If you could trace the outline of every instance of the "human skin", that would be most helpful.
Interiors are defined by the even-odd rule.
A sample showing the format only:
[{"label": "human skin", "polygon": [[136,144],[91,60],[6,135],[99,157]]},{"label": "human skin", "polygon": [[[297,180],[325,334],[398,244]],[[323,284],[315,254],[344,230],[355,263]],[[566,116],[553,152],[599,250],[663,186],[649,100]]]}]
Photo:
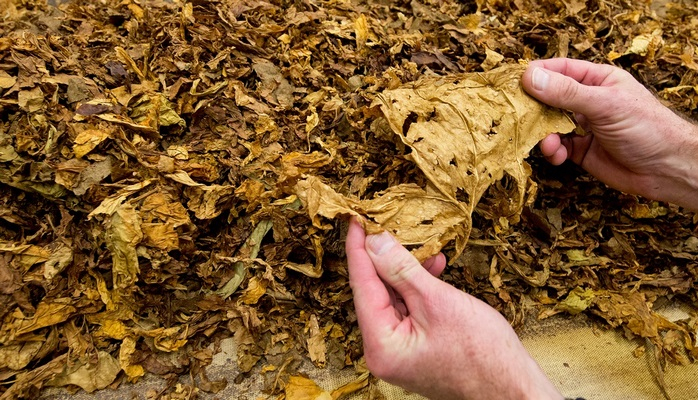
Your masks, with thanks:
[{"label": "human skin", "polygon": [[573,161],[599,180],[616,189],[651,199],[669,202],[698,211],[698,127],[665,107],[641,84],[627,72],[617,67],[577,60],[559,58],[555,59],[531,61],[522,78],[523,87],[530,95],[547,104],[574,112],[579,123],[588,132],[587,136],[571,136],[550,135],[540,143],[541,152],[555,166],[567,160]]},{"label": "human skin", "polygon": [[[366,236],[360,225],[353,219],[348,230],[346,245],[350,280],[358,320],[364,343],[364,352],[368,369],[379,378],[434,399],[559,399],[563,398],[524,348],[510,325],[498,312],[486,304],[436,278],[445,267],[445,256],[439,255],[422,265],[388,233]],[[532,61],[522,78],[523,87],[529,94],[550,105],[571,110],[588,134],[584,136],[561,136],[553,133],[540,143],[541,151],[554,166],[570,159],[612,188],[658,200],[671,202],[698,211],[698,128],[665,107],[627,72],[611,66],[566,59]]]},{"label": "human skin", "polygon": [[445,267],[445,259],[442,254],[430,259],[422,266],[412,254],[402,246],[387,232],[366,237],[360,224],[353,219],[349,227],[346,243],[350,280],[358,320],[364,343],[364,354],[368,369],[377,377],[433,399],[563,399],[560,394],[524,348],[513,329],[503,316],[484,302],[444,282],[436,277]]}]

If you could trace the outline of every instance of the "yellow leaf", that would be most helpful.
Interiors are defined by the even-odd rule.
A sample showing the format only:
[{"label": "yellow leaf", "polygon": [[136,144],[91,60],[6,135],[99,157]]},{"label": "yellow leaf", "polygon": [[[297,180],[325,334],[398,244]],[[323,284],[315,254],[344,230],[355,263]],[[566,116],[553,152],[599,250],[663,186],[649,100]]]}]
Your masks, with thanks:
[{"label": "yellow leaf", "polygon": [[100,321],[101,325],[101,330],[100,328],[99,333],[111,338],[119,340],[123,340],[132,333],[132,330],[126,326],[123,322],[116,320],[112,320],[108,319],[106,320]]},{"label": "yellow leaf", "polygon": [[223,205],[232,198],[235,190],[234,186],[226,185],[209,185],[211,186],[191,187],[185,189],[185,193],[189,199],[187,206],[188,209],[195,213],[196,218],[201,219],[211,219],[216,217],[223,212]]},{"label": "yellow leaf", "polygon": [[143,236],[140,217],[135,209],[129,204],[125,204],[116,209],[116,210],[107,224],[106,239],[106,243],[112,257],[112,269],[114,290],[130,288],[138,280],[139,266],[136,245],[142,241]]},{"label": "yellow leaf", "polygon": [[661,29],[657,29],[650,34],[645,34],[639,35],[633,38],[631,45],[624,54],[634,54],[644,56],[654,54],[660,45],[661,46],[664,42]]},{"label": "yellow leaf", "polygon": [[250,305],[252,304],[256,304],[261,297],[265,294],[268,283],[267,281],[258,279],[257,277],[251,277],[248,283],[247,287],[242,293],[239,299],[242,303]]},{"label": "yellow leaf", "polygon": [[26,269],[38,263],[47,261],[50,257],[51,252],[47,249],[36,245],[25,245],[8,242],[0,241],[0,252],[8,252],[14,254],[16,258],[19,267]]},{"label": "yellow leaf", "polygon": [[27,333],[46,327],[55,325],[64,322],[76,312],[76,308],[69,304],[70,299],[64,298],[60,298],[52,301],[43,301],[39,303],[32,318],[20,322],[16,334],[21,335]]},{"label": "yellow leaf", "polygon": [[5,70],[0,70],[0,88],[2,89],[6,89],[10,88],[14,86],[17,80],[17,78],[8,74]]},{"label": "yellow leaf", "polygon": [[623,55],[615,51],[610,51],[607,55],[606,57],[608,61],[613,61],[621,57]]},{"label": "yellow leaf", "polygon": [[179,248],[179,237],[174,226],[170,221],[165,223],[143,223],[141,227],[143,234],[144,244],[153,247],[167,251],[177,249]]},{"label": "yellow leaf", "polygon": [[285,388],[285,392],[286,400],[332,400],[331,394],[323,390],[315,384],[315,382],[307,378],[300,376],[291,376]]},{"label": "yellow leaf", "polygon": [[311,133],[314,128],[318,126],[319,122],[319,117],[316,111],[313,109],[311,114],[307,117],[305,129],[306,133]]},{"label": "yellow leaf", "polygon": [[97,215],[103,214],[112,215],[121,205],[127,197],[138,192],[152,183],[152,180],[144,180],[144,181],[124,187],[114,194],[103,200],[98,207],[88,214],[87,218],[88,220]]},{"label": "yellow leaf", "polygon": [[132,337],[128,336],[122,341],[119,352],[119,363],[121,368],[132,382],[138,378],[145,375],[145,370],[142,365],[135,364],[131,364],[131,356],[136,352],[136,340]]},{"label": "yellow leaf", "polygon": [[356,37],[356,44],[359,49],[363,48],[366,44],[369,34],[368,29],[368,25],[367,20],[364,14],[361,14],[354,22],[354,30]]},{"label": "yellow leaf", "polygon": [[34,340],[36,341],[31,341],[0,346],[0,369],[7,368],[14,370],[20,370],[26,367],[39,352],[43,344],[42,341]]},{"label": "yellow leaf", "polygon": [[141,334],[148,336],[153,337],[155,346],[158,350],[166,352],[173,352],[178,350],[187,343],[187,336],[189,332],[189,325],[180,325],[169,328],[160,328],[148,331],[142,331]]},{"label": "yellow leaf", "polygon": [[42,108],[44,100],[44,94],[40,88],[37,87],[30,90],[23,90],[18,93],[18,105],[25,111],[30,113],[38,111]]},{"label": "yellow leaf", "polygon": [[327,348],[325,340],[325,333],[320,329],[318,320],[316,315],[312,314],[308,323],[309,336],[307,340],[307,346],[310,359],[317,367],[324,367],[326,363],[326,354]]},{"label": "yellow leaf", "polygon": [[308,210],[315,226],[322,227],[319,215],[332,218],[338,215],[363,215],[369,231],[390,230],[403,244],[422,245],[414,253],[421,261],[435,254],[451,240],[455,240],[456,257],[464,248],[471,230],[471,213],[489,186],[507,176],[513,181],[506,196],[511,201],[501,204],[497,217],[510,217],[521,212],[531,171],[524,159],[535,145],[551,132],[567,133],[575,128],[568,116],[533,99],[523,91],[520,82],[525,66],[507,65],[485,73],[459,74],[446,77],[428,77],[402,87],[379,94],[374,104],[380,108],[393,132],[412,151],[408,156],[424,174],[428,181],[425,187],[409,184],[391,187],[374,199],[361,201],[341,196],[315,178],[299,181],[295,191]]},{"label": "yellow leaf", "polygon": [[144,15],[144,10],[138,5],[134,3],[129,3],[127,7],[131,12],[135,18],[139,21],[143,19]]},{"label": "yellow leaf", "polygon": [[564,300],[557,304],[555,308],[569,313],[574,315],[580,313],[588,308],[592,303],[595,296],[593,289],[583,289],[580,287],[576,287],[570,292]]},{"label": "yellow leaf", "polygon": [[186,147],[185,146],[177,145],[172,145],[167,148],[167,152],[168,156],[173,158],[177,160],[188,160],[189,158],[189,153]]},{"label": "yellow leaf", "polygon": [[368,372],[364,372],[358,377],[354,380],[332,391],[331,395],[332,399],[336,400],[344,397],[354,393],[368,386],[370,373]]},{"label": "yellow leaf", "polygon": [[77,137],[74,140],[73,152],[78,159],[83,157],[94,149],[101,143],[109,137],[109,133],[103,130],[97,129],[88,129],[79,133]]},{"label": "yellow leaf", "polygon": [[121,368],[117,360],[104,350],[97,353],[97,362],[91,361],[89,356],[86,355],[75,362],[66,363],[63,372],[57,375],[46,383],[50,386],[64,386],[73,385],[78,386],[89,393],[106,388],[115,380]]}]

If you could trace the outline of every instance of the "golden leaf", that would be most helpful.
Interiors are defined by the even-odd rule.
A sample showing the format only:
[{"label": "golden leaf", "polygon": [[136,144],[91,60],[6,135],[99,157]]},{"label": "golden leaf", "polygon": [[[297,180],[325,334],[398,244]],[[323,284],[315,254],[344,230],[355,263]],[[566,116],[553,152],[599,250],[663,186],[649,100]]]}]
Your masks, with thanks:
[{"label": "golden leaf", "polygon": [[32,318],[20,322],[16,334],[21,335],[27,333],[46,327],[55,325],[64,322],[76,312],[76,308],[69,304],[70,299],[56,299],[52,301],[43,301],[38,305]]},{"label": "golden leaf", "polygon": [[291,376],[285,388],[285,392],[286,400],[332,400],[331,394],[323,390],[315,384],[315,382],[310,379],[300,376]]},{"label": "golden leaf", "polygon": [[260,279],[256,277],[250,277],[247,288],[243,291],[239,299],[242,303],[250,305],[252,304],[256,304],[261,297],[266,293],[268,282]]},{"label": "golden leaf", "polygon": [[140,364],[131,364],[131,356],[136,352],[136,340],[132,337],[128,336],[123,339],[119,351],[119,363],[121,368],[126,374],[131,381],[134,381],[144,375],[145,375],[145,369]]},{"label": "golden leaf", "polygon": [[[507,176],[513,180],[508,202],[498,217],[510,217],[519,213],[523,204],[531,171],[524,159],[538,142],[551,132],[568,132],[574,130],[574,124],[566,115],[531,98],[522,89],[519,81],[525,66],[507,65],[485,73],[462,74],[445,77],[428,77],[411,84],[380,94],[374,103],[384,114],[394,134],[413,151],[407,156],[421,169],[428,181],[425,188],[407,184],[390,188],[374,199],[361,201],[343,197],[313,177],[298,183],[296,192],[306,206],[315,226],[322,227],[318,215],[330,218],[343,214],[361,215],[367,218],[367,225],[375,223],[394,234],[402,243],[422,245],[414,254],[422,260],[436,253],[451,240],[455,240],[457,256],[463,250],[470,232],[472,212],[489,186]],[[374,232],[380,228],[369,228]]]},{"label": "golden leaf", "polygon": [[46,383],[50,386],[63,386],[74,385],[78,386],[89,393],[105,388],[111,384],[116,378],[121,369],[117,360],[104,350],[97,353],[97,362],[91,362],[87,356],[76,361],[78,362],[66,363],[64,370]]},{"label": "golden leaf", "polygon": [[83,157],[94,149],[101,143],[109,137],[109,133],[107,131],[99,129],[88,129],[79,133],[77,137],[74,140],[73,152],[78,159]]},{"label": "golden leaf", "polygon": [[143,238],[140,217],[134,207],[126,203],[115,210],[107,224],[106,239],[106,243],[112,257],[112,269],[114,290],[129,288],[138,280],[139,266],[136,245],[140,243]]}]

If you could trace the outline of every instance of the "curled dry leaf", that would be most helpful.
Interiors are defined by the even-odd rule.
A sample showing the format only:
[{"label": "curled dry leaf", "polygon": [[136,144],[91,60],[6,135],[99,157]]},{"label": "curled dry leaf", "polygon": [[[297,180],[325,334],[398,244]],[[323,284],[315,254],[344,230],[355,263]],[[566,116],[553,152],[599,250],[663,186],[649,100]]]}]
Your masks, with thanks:
[{"label": "curled dry leaf", "polygon": [[365,200],[352,199],[336,193],[318,179],[310,177],[296,184],[297,193],[307,207],[315,226],[322,226],[318,215],[331,218],[341,215],[362,215],[370,232],[385,229],[391,232],[404,244],[422,246],[414,252],[421,261],[438,252],[450,241],[454,239],[457,255],[463,251],[471,230],[471,218],[475,207],[489,186],[507,176],[512,180],[508,204],[498,217],[508,217],[520,213],[531,171],[524,159],[538,142],[551,132],[567,133],[574,129],[574,125],[567,115],[538,102],[523,91],[519,80],[526,67],[518,65],[507,65],[487,72],[423,78],[416,82],[378,95],[374,105],[379,107],[395,135],[412,150],[409,157],[428,179],[424,188],[411,184],[390,188],[373,199]]}]

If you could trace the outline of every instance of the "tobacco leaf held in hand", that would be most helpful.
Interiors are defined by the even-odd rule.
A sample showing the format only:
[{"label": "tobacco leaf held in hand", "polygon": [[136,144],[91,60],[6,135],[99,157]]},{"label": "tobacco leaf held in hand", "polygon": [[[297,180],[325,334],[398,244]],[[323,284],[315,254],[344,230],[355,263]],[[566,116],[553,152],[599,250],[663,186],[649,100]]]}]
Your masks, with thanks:
[{"label": "tobacco leaf held in hand", "polygon": [[[697,360],[695,313],[685,320],[666,322],[656,310],[664,303],[698,304],[698,219],[682,209],[618,193],[570,166],[552,167],[536,153],[530,158],[533,185],[528,186],[526,156],[537,140],[548,132],[569,130],[567,118],[527,98],[520,90],[518,61],[561,56],[613,63],[631,72],[677,111],[698,118],[698,68],[694,49],[683,41],[695,33],[693,2],[605,1],[587,8],[592,2],[516,2],[368,1],[198,1],[0,0],[0,377],[0,400],[39,397],[47,385],[90,391],[136,381],[149,373],[169,379],[158,399],[178,399],[248,386],[261,369],[267,396],[343,398],[358,389],[361,398],[382,398],[361,369],[362,343],[353,308],[344,250],[345,214],[361,215],[370,230],[389,229],[422,258],[443,248],[452,264],[441,277],[496,307],[516,328],[530,323],[529,315],[576,314],[650,342],[660,362],[682,363]],[[304,375],[298,363],[302,359],[333,371],[356,366],[358,379],[331,392],[291,377]],[[204,374],[222,340],[235,342],[236,382]],[[221,392],[219,398],[241,397]]]},{"label": "tobacco leaf held in hand", "polygon": [[361,200],[340,196],[317,178],[310,177],[297,183],[297,192],[307,208],[315,224],[319,226],[318,214],[330,218],[346,214],[361,216],[369,231],[387,229],[404,245],[420,245],[413,253],[421,261],[437,253],[453,239],[457,257],[465,248],[472,226],[472,214],[486,189],[506,176],[511,180],[508,200],[495,217],[510,217],[519,214],[523,205],[531,172],[530,167],[524,160],[535,145],[544,137],[552,132],[569,133],[576,126],[565,113],[542,104],[525,93],[519,82],[526,66],[506,65],[488,72],[450,75],[446,77],[427,77],[393,90],[386,90],[372,103],[380,109],[394,134],[411,150],[409,157],[427,178],[427,185],[423,187],[409,184],[392,187],[372,199]]}]

